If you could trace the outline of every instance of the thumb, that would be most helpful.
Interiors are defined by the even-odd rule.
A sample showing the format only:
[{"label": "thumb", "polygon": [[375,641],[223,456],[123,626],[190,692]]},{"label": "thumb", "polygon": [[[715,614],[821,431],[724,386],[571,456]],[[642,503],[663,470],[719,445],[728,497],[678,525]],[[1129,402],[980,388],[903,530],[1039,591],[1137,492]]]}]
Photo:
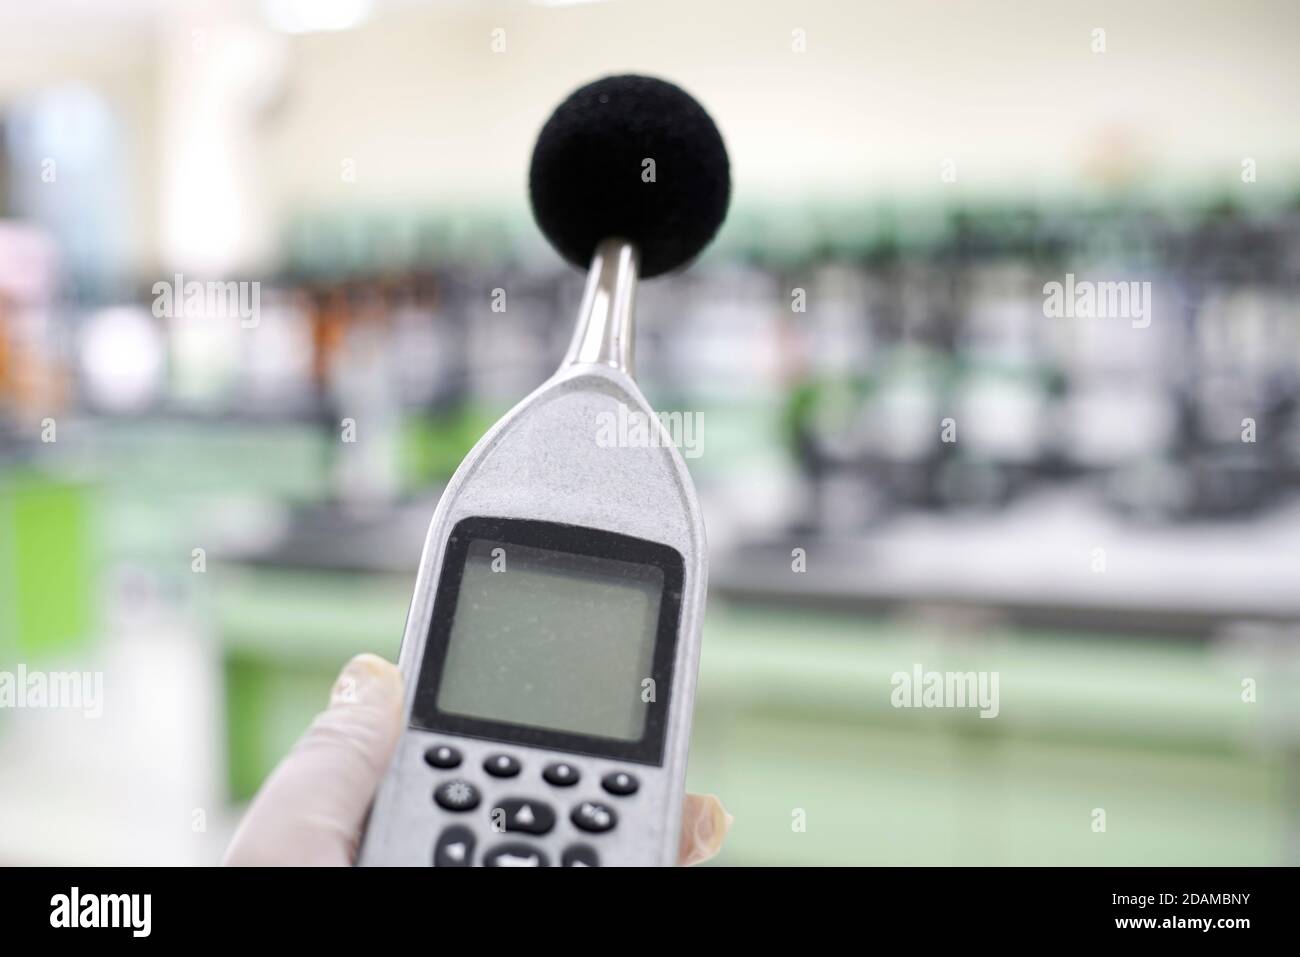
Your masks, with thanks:
[{"label": "thumb", "polygon": [[687,793],[683,804],[678,863],[682,866],[691,866],[709,860],[718,853],[734,819],[725,809],[720,800],[715,795],[703,795]]},{"label": "thumb", "polygon": [[403,687],[398,668],[376,655],[361,654],[346,664],[332,690],[329,707],[317,716],[308,730],[263,784],[227,850],[225,864],[235,866],[350,865],[355,859],[362,823],[401,734]]}]

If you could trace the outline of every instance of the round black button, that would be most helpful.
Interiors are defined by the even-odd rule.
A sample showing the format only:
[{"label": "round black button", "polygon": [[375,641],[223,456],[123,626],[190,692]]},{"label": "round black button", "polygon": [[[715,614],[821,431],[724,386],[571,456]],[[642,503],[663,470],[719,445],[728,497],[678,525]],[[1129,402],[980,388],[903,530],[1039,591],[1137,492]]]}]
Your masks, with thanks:
[{"label": "round black button", "polygon": [[565,787],[574,785],[580,780],[580,773],[571,763],[559,762],[547,766],[543,773],[544,780],[557,787]]},{"label": "round black button", "polygon": [[484,770],[492,776],[504,778],[519,775],[521,768],[520,763],[514,758],[505,754],[496,754],[488,757],[484,762]]},{"label": "round black button", "polygon": [[554,812],[548,805],[540,801],[518,798],[502,800],[492,811],[494,830],[501,830],[513,832],[523,832],[543,836],[553,828],[556,820]]},{"label": "round black button", "polygon": [[572,823],[581,830],[595,833],[610,831],[617,823],[617,816],[613,809],[597,802],[582,802],[573,809],[570,816]]},{"label": "round black button", "polygon": [[445,745],[434,745],[427,749],[424,756],[425,760],[430,766],[440,769],[450,769],[458,767],[462,760],[462,753],[455,748]]},{"label": "round black button", "polygon": [[471,867],[476,841],[473,831],[461,825],[454,825],[445,829],[437,840],[434,856],[434,864],[438,867]]},{"label": "round black button", "polygon": [[486,854],[484,860],[484,867],[549,867],[549,860],[543,851],[530,845],[522,843],[510,843],[497,846]]},{"label": "round black button", "polygon": [[463,779],[454,779],[444,783],[434,790],[434,798],[437,804],[446,810],[456,812],[472,810],[480,803],[481,795],[473,785]]},{"label": "round black button", "polygon": [[598,853],[590,845],[576,844],[570,846],[563,851],[561,859],[561,867],[600,867]]},{"label": "round black button", "polygon": [[630,774],[621,771],[607,774],[602,779],[601,783],[604,790],[613,795],[620,796],[627,796],[636,793],[639,787],[639,782],[637,778]]}]

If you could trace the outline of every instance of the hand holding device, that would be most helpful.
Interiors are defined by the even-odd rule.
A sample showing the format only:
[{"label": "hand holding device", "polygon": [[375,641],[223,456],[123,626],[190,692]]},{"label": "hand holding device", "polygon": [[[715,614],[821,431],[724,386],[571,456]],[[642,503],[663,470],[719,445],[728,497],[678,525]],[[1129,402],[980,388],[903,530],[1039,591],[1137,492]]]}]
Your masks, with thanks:
[{"label": "hand holding device", "polygon": [[[328,709],[319,714],[303,737],[263,785],[229,846],[224,863],[234,866],[347,866],[354,863],[366,815],[404,725],[402,678],[395,665],[367,653],[349,661],[334,684]],[[716,797],[687,794],[683,809],[683,822],[678,863],[686,866],[704,861],[718,852],[731,820]]]}]

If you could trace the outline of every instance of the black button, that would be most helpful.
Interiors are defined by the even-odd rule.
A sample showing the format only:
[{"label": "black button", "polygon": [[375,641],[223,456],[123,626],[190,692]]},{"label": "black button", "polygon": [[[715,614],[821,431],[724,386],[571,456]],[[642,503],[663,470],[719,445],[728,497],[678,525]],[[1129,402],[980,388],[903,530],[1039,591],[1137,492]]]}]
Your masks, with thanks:
[{"label": "black button", "polygon": [[494,829],[502,828],[509,832],[521,832],[538,835],[547,834],[555,826],[555,813],[546,803],[535,800],[512,798],[501,801],[492,811],[492,825]]},{"label": "black button", "polygon": [[484,867],[549,867],[549,860],[541,850],[524,843],[509,843],[500,845],[487,853],[484,859]]},{"label": "black button", "polygon": [[564,849],[561,860],[561,867],[600,867],[598,853],[590,845],[576,844]]},{"label": "black button", "polygon": [[427,763],[434,768],[445,769],[450,769],[458,767],[462,760],[461,752],[454,748],[446,745],[435,745],[427,749],[424,756]]},{"label": "black button", "polygon": [[515,758],[505,754],[496,754],[487,758],[484,763],[484,770],[496,777],[514,777],[520,773],[521,765]]},{"label": "black button", "polygon": [[544,780],[553,785],[561,787],[570,786],[576,784],[580,778],[580,772],[571,764],[559,762],[547,766],[543,773]]},{"label": "black button", "polygon": [[571,814],[571,820],[575,826],[585,831],[599,833],[611,830],[617,824],[617,815],[612,809],[598,802],[583,802],[574,808]]},{"label": "black button", "polygon": [[434,798],[438,805],[449,811],[466,811],[471,810],[479,805],[481,797],[477,789],[467,781],[460,779],[454,779],[444,783],[434,790]]},{"label": "black button", "polygon": [[463,825],[454,825],[445,829],[438,839],[434,854],[434,866],[439,867],[471,867],[476,840],[472,831]]},{"label": "black button", "polygon": [[627,796],[636,793],[639,787],[639,782],[637,778],[630,774],[621,771],[607,774],[602,779],[601,783],[604,790],[613,795],[620,796]]}]

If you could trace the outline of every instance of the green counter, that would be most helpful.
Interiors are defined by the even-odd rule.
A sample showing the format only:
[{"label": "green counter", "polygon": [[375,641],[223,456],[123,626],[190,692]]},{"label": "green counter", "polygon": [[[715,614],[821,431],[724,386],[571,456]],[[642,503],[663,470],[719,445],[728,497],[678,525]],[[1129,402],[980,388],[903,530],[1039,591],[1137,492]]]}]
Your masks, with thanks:
[{"label": "green counter", "polygon": [[[1225,657],[1205,644],[1023,632],[942,637],[912,623],[731,605],[713,601],[707,623],[689,778],[690,789],[718,793],[737,819],[721,861],[732,864],[1281,864],[1295,796],[1287,791],[1288,761],[1295,750],[1297,715],[1285,710],[1295,674]],[[216,582],[227,686],[231,797],[245,800],[324,703],[337,669],[351,654],[364,650],[395,656],[412,586],[404,576],[315,574],[231,568]],[[1001,713],[990,721],[972,711],[893,708],[891,676],[919,662],[928,670],[997,670]],[[1241,701],[1242,673],[1258,676],[1258,704]],[[1105,812],[1105,831],[1094,830],[1097,808]]]},{"label": "green counter", "polygon": [[89,486],[34,471],[16,470],[0,474],[0,669],[15,663],[47,658],[81,646],[91,638],[98,602],[92,492]]}]

